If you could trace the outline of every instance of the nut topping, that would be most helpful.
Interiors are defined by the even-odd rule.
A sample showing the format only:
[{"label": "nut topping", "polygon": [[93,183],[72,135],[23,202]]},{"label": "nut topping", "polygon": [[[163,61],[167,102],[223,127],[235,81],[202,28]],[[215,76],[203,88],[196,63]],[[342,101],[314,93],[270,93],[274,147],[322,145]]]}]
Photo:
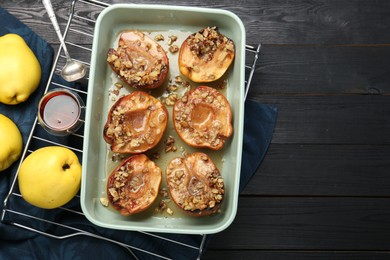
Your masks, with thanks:
[{"label": "nut topping", "polygon": [[181,73],[195,82],[211,82],[217,80],[226,72],[233,60],[235,55],[235,49],[233,41],[220,33],[216,27],[207,27],[189,36],[183,43],[180,49],[179,58],[179,68]]},{"label": "nut topping", "polygon": [[171,136],[170,136],[164,141],[165,147],[165,151],[166,153],[171,151],[174,152],[178,149],[177,148],[175,145],[175,141],[173,137]]}]

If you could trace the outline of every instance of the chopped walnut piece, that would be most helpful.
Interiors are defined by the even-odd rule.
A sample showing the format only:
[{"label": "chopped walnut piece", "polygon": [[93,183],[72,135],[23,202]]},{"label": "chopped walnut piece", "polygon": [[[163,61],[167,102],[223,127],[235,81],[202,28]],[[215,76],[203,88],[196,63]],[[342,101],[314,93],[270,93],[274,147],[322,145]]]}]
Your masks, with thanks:
[{"label": "chopped walnut piece", "polygon": [[179,47],[176,45],[172,45],[169,47],[169,51],[172,53],[175,53],[179,51]]},{"label": "chopped walnut piece", "polygon": [[166,211],[169,215],[173,215],[173,213],[174,213],[172,209],[168,207],[166,210]]},{"label": "chopped walnut piece", "polygon": [[170,45],[171,45],[177,40],[177,36],[173,35],[169,36],[167,44]]},{"label": "chopped walnut piece", "polygon": [[183,83],[183,80],[181,76],[176,76],[175,78],[175,82],[179,84]]},{"label": "chopped walnut piece", "polygon": [[154,39],[156,41],[163,41],[164,40],[164,36],[161,34],[159,34],[155,36]]},{"label": "chopped walnut piece", "polygon": [[159,159],[160,157],[160,153],[156,152],[155,151],[152,155],[153,158],[155,159]]},{"label": "chopped walnut piece", "polygon": [[175,85],[169,84],[171,85],[168,85],[167,89],[168,93],[170,93],[174,92],[179,88],[177,87],[179,86]]},{"label": "chopped walnut piece", "polygon": [[173,137],[171,136],[170,136],[164,141],[165,147],[165,151],[166,153],[171,151],[174,152],[178,149],[177,148],[175,145],[175,141]]},{"label": "chopped walnut piece", "polygon": [[228,41],[228,39],[224,36],[218,32],[216,27],[207,27],[200,31],[195,34],[194,37],[189,37],[187,40],[189,43],[191,51],[196,55],[199,56],[206,54],[211,54],[207,57],[208,61],[212,59],[212,55],[213,53],[210,51],[215,51],[219,45],[220,45]]},{"label": "chopped walnut piece", "polygon": [[162,200],[161,202],[160,200],[159,207],[158,208],[160,212],[163,212],[167,207],[166,203]]},{"label": "chopped walnut piece", "polygon": [[110,92],[117,96],[118,94],[119,96],[119,90],[117,89],[115,89]]},{"label": "chopped walnut piece", "polygon": [[165,104],[169,106],[173,106],[177,100],[177,94],[169,94],[167,98],[165,98]]},{"label": "chopped walnut piece", "polygon": [[109,200],[107,198],[104,197],[100,198],[100,200],[101,204],[105,207],[108,207],[109,203]]},{"label": "chopped walnut piece", "polygon": [[118,89],[121,89],[123,86],[123,84],[118,82],[114,84]]},{"label": "chopped walnut piece", "polygon": [[115,162],[120,161],[124,159],[125,159],[126,156],[123,154],[114,153],[111,158],[112,161]]},{"label": "chopped walnut piece", "polygon": [[160,195],[164,198],[168,198],[168,194],[169,196],[167,189],[166,188],[162,188],[160,191]]}]

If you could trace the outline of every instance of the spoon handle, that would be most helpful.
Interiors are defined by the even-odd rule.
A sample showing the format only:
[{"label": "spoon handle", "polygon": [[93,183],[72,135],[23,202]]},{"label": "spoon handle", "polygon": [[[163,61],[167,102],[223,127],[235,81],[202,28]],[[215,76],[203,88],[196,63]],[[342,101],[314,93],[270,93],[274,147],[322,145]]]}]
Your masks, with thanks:
[{"label": "spoon handle", "polygon": [[67,59],[68,60],[70,60],[71,59],[66,46],[65,42],[61,33],[60,28],[53,9],[52,4],[50,0],[42,0],[42,2],[44,6],[53,25],[55,32],[56,32],[62,46]]}]

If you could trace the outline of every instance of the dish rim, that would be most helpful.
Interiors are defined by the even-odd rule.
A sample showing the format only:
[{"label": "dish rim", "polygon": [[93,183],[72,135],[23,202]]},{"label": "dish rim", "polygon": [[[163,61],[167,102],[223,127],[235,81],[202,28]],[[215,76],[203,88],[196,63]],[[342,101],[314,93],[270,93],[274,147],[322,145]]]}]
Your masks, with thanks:
[{"label": "dish rim", "polygon": [[[214,229],[201,229],[197,228],[196,232],[188,229],[178,229],[142,226],[137,226],[136,229],[132,226],[125,227],[103,222],[96,219],[91,216],[86,205],[85,194],[87,184],[86,175],[88,171],[87,166],[88,152],[83,152],[83,168],[80,198],[82,210],[89,221],[99,226],[108,228],[133,231],[137,230],[166,233],[199,234],[206,234],[217,233],[227,228],[233,221],[237,213],[241,164],[243,140],[244,106],[244,90],[239,91],[241,101],[237,106],[240,111],[240,116],[238,124],[239,128],[234,130],[237,131],[237,147],[232,147],[237,149],[235,176],[234,183],[236,183],[233,188],[232,195],[237,198],[232,198],[232,211],[223,223]],[[166,10],[174,12],[178,12],[182,11],[218,15],[224,15],[234,20],[239,27],[243,39],[242,46],[239,50],[236,49],[236,57],[241,57],[241,68],[233,68],[238,71],[240,82],[240,88],[244,89],[245,71],[245,42],[246,38],[244,25],[239,17],[232,12],[227,10],[201,7],[173,6],[168,5],[134,4],[113,4],[102,11],[96,21],[95,29],[99,27],[103,20],[106,14],[117,9],[146,10]],[[92,55],[97,52],[97,42],[100,37],[100,29],[94,32],[92,51],[90,73],[88,88],[88,92],[95,84],[95,68],[97,55]],[[91,131],[92,110],[90,105],[93,100],[93,94],[87,96],[84,133],[88,133]],[[83,146],[83,151],[87,151],[91,140],[87,134],[87,138],[85,138]],[[240,50],[240,55],[237,54]]]}]

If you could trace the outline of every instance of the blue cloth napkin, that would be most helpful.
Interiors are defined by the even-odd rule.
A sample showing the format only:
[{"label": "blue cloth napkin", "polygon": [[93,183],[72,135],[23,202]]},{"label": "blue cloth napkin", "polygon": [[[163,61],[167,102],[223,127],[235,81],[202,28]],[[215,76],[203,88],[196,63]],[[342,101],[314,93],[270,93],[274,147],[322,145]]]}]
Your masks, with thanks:
[{"label": "blue cloth napkin", "polygon": [[[14,221],[19,224],[27,221],[21,216],[17,216],[0,224],[0,259],[72,259],[76,258],[83,259],[120,259],[132,257],[129,250],[110,242],[86,236],[74,236],[64,239],[56,239],[7,224],[8,221]],[[13,120],[21,131],[25,144],[36,117],[38,101],[43,94],[50,72],[52,64],[53,51],[49,44],[37,35],[30,29],[5,10],[0,8],[0,36],[9,33],[16,33],[23,37],[35,54],[40,62],[42,69],[42,78],[38,88],[27,101],[15,106],[0,104],[0,112]],[[58,209],[50,210],[44,210],[36,208],[33,215],[58,222],[102,236],[141,248],[152,253],[145,253],[135,249],[133,253],[142,259],[155,259],[154,253],[177,259],[195,259],[198,255],[198,251],[175,243],[161,243],[162,239],[152,237],[139,232],[130,232],[107,229],[98,227],[87,221],[84,216]],[[277,114],[277,109],[248,99],[245,105],[245,132],[241,174],[240,191],[242,191],[253,175],[261,162],[269,146],[272,136]],[[0,215],[3,209],[3,201],[8,192],[17,169],[17,161],[11,168],[0,173]],[[56,225],[47,224],[37,221],[29,220],[28,226],[51,233],[67,235],[76,231],[71,232]],[[200,245],[202,237],[198,235],[156,234],[167,239],[172,239],[196,247]],[[31,211],[31,206],[22,200],[8,202],[20,212]],[[80,206],[77,198],[70,202],[69,208],[80,211]],[[61,143],[72,142],[71,137],[61,137]],[[206,245],[213,236],[207,236]],[[63,85],[69,83],[62,81]]]},{"label": "blue cloth napkin", "polygon": [[[0,8],[0,37],[8,33],[14,33],[20,35],[34,52],[40,63],[42,71],[41,80],[37,90],[30,96],[28,100],[17,105],[7,105],[0,103],[0,112],[14,121],[19,128],[23,137],[24,144],[26,141],[36,116],[38,102],[44,92],[50,72],[52,66],[53,50],[47,42],[43,40],[30,29],[13,16],[3,9]],[[0,175],[9,175],[4,172],[3,171]],[[16,170],[14,168],[8,171]]]}]

